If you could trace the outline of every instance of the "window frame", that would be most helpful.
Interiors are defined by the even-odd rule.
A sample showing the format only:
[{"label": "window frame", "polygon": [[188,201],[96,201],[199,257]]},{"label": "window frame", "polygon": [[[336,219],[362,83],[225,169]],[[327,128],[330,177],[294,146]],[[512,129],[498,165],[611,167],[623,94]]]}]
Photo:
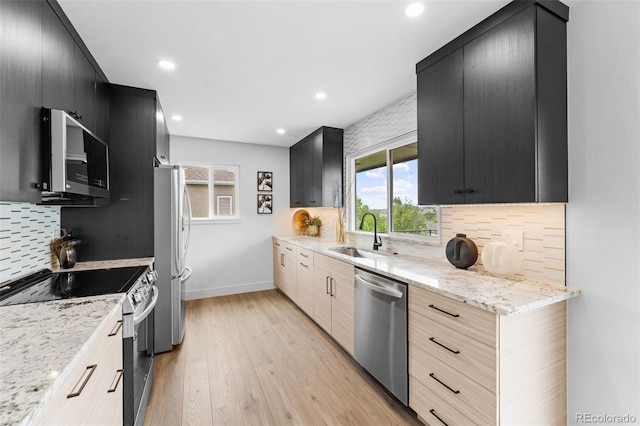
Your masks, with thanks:
[{"label": "window frame", "polygon": [[[192,217],[192,224],[196,225],[205,224],[215,224],[238,223],[243,223],[240,214],[240,166],[195,162],[179,162],[179,165],[185,167],[199,167],[208,168],[208,187],[209,191],[208,204],[208,209],[209,217]],[[219,169],[234,171],[234,196],[224,195],[223,196],[232,198],[231,207],[232,215],[221,216],[214,214],[215,210],[215,199],[220,196],[214,194],[215,181],[214,180],[214,170]],[[187,178],[185,184],[189,183]]]},{"label": "window frame", "polygon": [[[397,148],[417,142],[417,131],[413,131],[408,133],[368,147],[345,156],[346,162],[346,178],[345,182],[348,182],[348,189],[345,190],[348,200],[345,200],[348,206],[347,217],[347,230],[364,237],[372,233],[358,230],[355,205],[356,197],[355,191],[356,181],[356,172],[355,161],[360,158],[373,154],[380,151],[386,151],[387,171],[386,194],[388,210],[387,221],[387,229],[391,230],[393,225],[392,191],[393,179],[393,168],[391,155],[391,151]],[[432,205],[436,208],[438,220],[438,236],[431,236],[413,235],[408,233],[394,232],[380,233],[378,234],[394,240],[403,240],[413,242],[436,243],[441,243],[441,210],[439,205]]]}]

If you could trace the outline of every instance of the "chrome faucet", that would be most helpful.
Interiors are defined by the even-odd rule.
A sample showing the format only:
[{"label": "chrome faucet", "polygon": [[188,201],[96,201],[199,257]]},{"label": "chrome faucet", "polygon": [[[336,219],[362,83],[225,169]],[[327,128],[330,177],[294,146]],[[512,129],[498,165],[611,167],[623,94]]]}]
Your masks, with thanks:
[{"label": "chrome faucet", "polygon": [[365,212],[362,217],[359,229],[362,230],[365,217],[368,215],[372,215],[374,222],[374,235],[373,250],[378,250],[379,247],[382,246],[382,242],[380,237],[378,237],[377,232],[377,219],[375,215],[373,213],[369,212]]}]

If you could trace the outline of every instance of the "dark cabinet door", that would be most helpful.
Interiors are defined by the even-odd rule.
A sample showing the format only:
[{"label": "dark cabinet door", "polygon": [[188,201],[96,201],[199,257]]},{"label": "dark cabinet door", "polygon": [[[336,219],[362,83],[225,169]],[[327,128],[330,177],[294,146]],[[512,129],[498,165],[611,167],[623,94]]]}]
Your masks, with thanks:
[{"label": "dark cabinet door", "polygon": [[81,49],[76,43],[75,50],[75,102],[76,110],[74,111],[77,115],[80,122],[92,132],[96,133],[96,74],[93,66],[87,58]]},{"label": "dark cabinet door", "polygon": [[96,97],[95,132],[97,136],[107,143],[110,143],[110,96],[109,83],[96,76]]},{"label": "dark cabinet door", "polygon": [[75,98],[74,94],[75,78],[75,42],[73,38],[61,22],[58,16],[47,2],[42,1],[42,41],[43,45],[42,56],[42,107],[71,111],[75,111]]},{"label": "dark cabinet door", "polygon": [[306,205],[310,207],[319,207],[324,206],[323,193],[323,168],[324,164],[323,157],[323,132],[319,132],[305,142],[305,149],[303,161],[303,173],[307,182],[306,186],[305,197]]},{"label": "dark cabinet door", "polygon": [[298,177],[302,169],[300,165],[302,156],[301,152],[302,148],[302,144],[296,144],[289,149],[290,155],[289,161],[290,169],[290,207],[293,208],[303,206],[303,201],[301,193],[303,186]]},{"label": "dark cabinet door", "polygon": [[536,96],[534,7],[529,7],[464,46],[464,119],[465,203],[536,201]]},{"label": "dark cabinet door", "polygon": [[[321,177],[322,203],[322,207],[341,207],[343,204],[343,177],[344,173],[343,162],[343,129],[325,128],[323,133],[322,148],[322,157],[321,161],[322,167]],[[314,159],[314,163],[318,164],[319,160]]]},{"label": "dark cabinet door", "polygon": [[291,147],[290,152],[290,207],[312,207],[315,203],[311,204],[310,200],[315,200],[313,185],[314,177],[313,162],[313,139],[308,138]]},{"label": "dark cabinet door", "polygon": [[417,83],[418,144],[419,204],[447,204],[464,202],[464,172],[463,91],[463,51],[459,49],[419,73]]},{"label": "dark cabinet door", "polygon": [[41,180],[40,127],[40,114],[42,99],[41,61],[42,57],[42,8],[40,2],[24,1],[4,1],[0,2],[0,159],[0,201],[31,202],[39,202],[41,198],[39,187]]}]

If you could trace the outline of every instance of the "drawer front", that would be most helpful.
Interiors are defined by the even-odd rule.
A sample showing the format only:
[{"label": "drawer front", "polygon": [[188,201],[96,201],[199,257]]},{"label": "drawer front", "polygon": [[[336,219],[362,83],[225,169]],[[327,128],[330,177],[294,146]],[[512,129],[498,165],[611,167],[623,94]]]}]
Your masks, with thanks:
[{"label": "drawer front", "polygon": [[298,263],[301,263],[309,265],[309,266],[313,266],[314,262],[314,252],[310,250],[299,247],[297,252],[298,256]]},{"label": "drawer front", "polygon": [[497,412],[497,401],[496,394],[485,388],[473,380],[434,357],[428,355],[413,345],[409,345],[409,355],[410,374],[435,393],[444,401],[478,424],[496,424]]},{"label": "drawer front", "polygon": [[473,425],[473,422],[443,400],[414,377],[409,375],[409,405],[422,419],[432,426],[455,426],[457,425],[462,426]]},{"label": "drawer front", "polygon": [[430,356],[436,357],[450,366],[475,380],[483,386],[495,393],[497,378],[496,374],[497,358],[497,350],[468,336],[453,330],[435,321],[429,319],[413,311],[409,311],[409,340],[414,346]]},{"label": "drawer front", "polygon": [[409,309],[414,311],[457,331],[495,348],[497,347],[497,315],[488,311],[483,310],[435,293],[414,286],[410,286],[409,291]]}]

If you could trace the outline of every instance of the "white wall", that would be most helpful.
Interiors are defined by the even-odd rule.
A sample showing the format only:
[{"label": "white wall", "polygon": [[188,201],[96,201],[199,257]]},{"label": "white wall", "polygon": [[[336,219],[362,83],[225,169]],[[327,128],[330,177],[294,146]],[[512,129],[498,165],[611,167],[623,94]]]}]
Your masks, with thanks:
[{"label": "white wall", "polygon": [[[289,202],[289,152],[288,148],[218,141],[176,136],[171,136],[171,163],[176,164],[183,162],[194,162],[225,165],[236,165],[240,167],[240,209],[241,223],[213,224],[196,224],[192,227],[191,242],[186,262],[194,271],[191,278],[187,283],[187,298],[192,299],[273,288],[271,235],[291,234]],[[273,171],[273,215],[257,215],[257,171]]]},{"label": "white wall", "polygon": [[568,28],[569,200],[566,210],[567,285],[580,288],[583,294],[569,302],[568,386],[568,419],[570,424],[586,423],[576,418],[578,413],[590,413],[596,415],[634,415],[640,424],[640,129],[640,3],[636,1],[578,1],[570,3],[570,20]]}]

